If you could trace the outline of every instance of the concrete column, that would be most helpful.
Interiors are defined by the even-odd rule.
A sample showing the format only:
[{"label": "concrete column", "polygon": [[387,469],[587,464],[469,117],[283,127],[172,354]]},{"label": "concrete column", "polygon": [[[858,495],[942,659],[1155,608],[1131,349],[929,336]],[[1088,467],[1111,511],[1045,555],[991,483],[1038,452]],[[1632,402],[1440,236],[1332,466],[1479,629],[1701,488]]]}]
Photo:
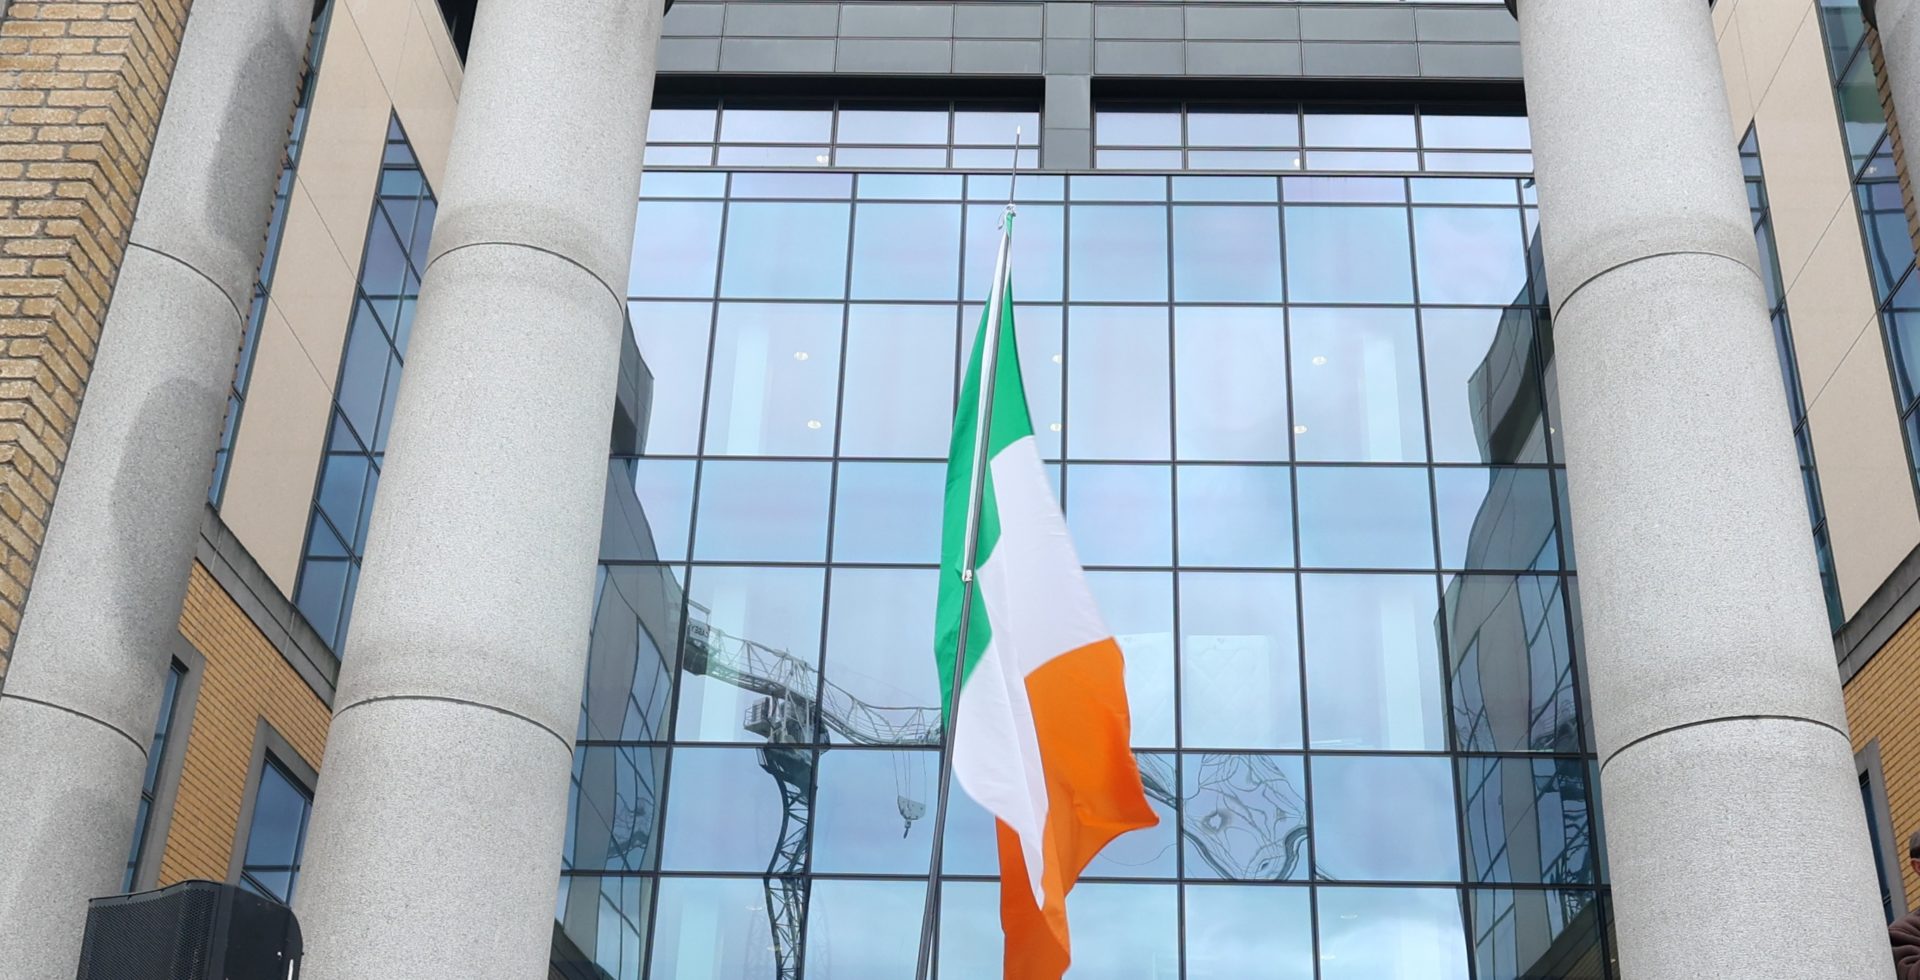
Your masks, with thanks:
[{"label": "concrete column", "polygon": [[1585,635],[1623,973],[1632,980],[1759,976],[1849,980],[1893,975],[1785,405],[1707,4],[1677,0],[1520,0],[1519,16],[1548,278],[1553,298],[1562,417],[1583,597]]},{"label": "concrete column", "polygon": [[70,977],[76,967],[87,898],[118,892],[128,854],[142,778],[211,475],[211,466],[287,135],[308,32],[312,0],[197,0],[188,20],[141,196],[26,606],[0,707],[0,880],[0,972],[7,977]]},{"label": "concrete column", "polygon": [[552,933],[574,733],[578,725],[642,155],[663,3],[659,0],[485,0],[479,7],[440,202],[440,208],[339,682],[333,722],[297,899],[313,980],[521,980],[544,975]]}]

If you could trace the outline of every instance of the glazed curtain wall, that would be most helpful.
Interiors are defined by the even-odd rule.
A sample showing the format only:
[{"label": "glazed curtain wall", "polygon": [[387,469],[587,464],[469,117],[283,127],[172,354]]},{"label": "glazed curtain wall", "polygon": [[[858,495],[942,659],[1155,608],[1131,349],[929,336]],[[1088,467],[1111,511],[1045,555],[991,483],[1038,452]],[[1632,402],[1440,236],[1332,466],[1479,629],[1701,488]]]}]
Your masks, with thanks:
[{"label": "glazed curtain wall", "polygon": [[[1577,665],[1578,601],[1558,452],[1551,331],[1529,249],[1535,219],[1529,181],[1510,177],[1097,175],[1021,177],[1013,263],[1020,351],[1037,434],[1092,583],[1126,655],[1137,755],[1162,824],[1116,841],[1073,894],[1077,978],[1607,976],[1604,864]],[[571,976],[738,978],[910,976],[926,874],[940,735],[931,643],[943,464],[960,365],[991,270],[1006,175],[651,170],[646,177],[629,292],[632,328],[655,381],[643,455],[611,459],[592,665],[584,697],[554,959]],[[958,796],[939,893],[943,976],[994,976],[1000,959],[991,826]]]}]

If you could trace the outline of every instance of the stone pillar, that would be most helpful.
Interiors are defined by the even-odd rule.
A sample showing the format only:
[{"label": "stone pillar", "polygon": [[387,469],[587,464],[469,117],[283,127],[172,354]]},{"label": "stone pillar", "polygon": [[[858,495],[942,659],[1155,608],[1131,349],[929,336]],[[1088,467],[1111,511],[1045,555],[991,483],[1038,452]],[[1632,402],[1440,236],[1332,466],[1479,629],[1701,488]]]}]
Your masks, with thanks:
[{"label": "stone pillar", "polygon": [[662,0],[483,0],[478,11],[433,240],[345,654],[296,906],[305,936],[310,980],[520,980],[545,975],[558,883],[574,734],[578,725],[642,157]]},{"label": "stone pillar", "polygon": [[309,26],[311,0],[196,0],[186,26],[145,181],[25,610],[0,709],[0,891],[0,975],[24,977],[70,977],[77,965],[86,899],[119,891],[131,840],[143,774],[211,476],[211,466],[287,137]]},{"label": "stone pillar", "polygon": [[1583,597],[1585,636],[1621,962],[1629,980],[1756,976],[1849,980],[1893,975],[1795,456],[1708,5],[1684,0],[1520,0],[1519,16],[1548,279],[1553,299],[1562,417]]}]

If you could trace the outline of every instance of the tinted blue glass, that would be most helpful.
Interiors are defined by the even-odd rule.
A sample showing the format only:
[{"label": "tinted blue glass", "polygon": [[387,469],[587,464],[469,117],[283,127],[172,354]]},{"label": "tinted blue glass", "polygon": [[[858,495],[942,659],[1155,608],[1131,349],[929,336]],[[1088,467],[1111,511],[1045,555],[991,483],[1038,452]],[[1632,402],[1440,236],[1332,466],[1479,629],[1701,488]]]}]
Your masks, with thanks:
[{"label": "tinted blue glass", "polygon": [[959,249],[961,210],[958,204],[918,204],[862,203],[855,211],[852,296],[857,299],[956,299],[960,274]]},{"label": "tinted blue glass", "polygon": [[836,494],[833,552],[834,561],[932,563],[939,561],[946,464],[886,462],[882,463],[847,462],[840,464]]},{"label": "tinted blue glass", "polygon": [[1138,205],[1095,205],[1073,207],[1071,215],[1071,237],[1075,245],[1071,252],[1069,266],[1072,298],[1078,301],[1164,301],[1167,296],[1167,213],[1165,207]]},{"label": "tinted blue glass", "polygon": [[1181,572],[1179,582],[1182,745],[1189,748],[1235,748],[1293,749],[1302,747],[1300,666],[1294,576],[1285,574]]},{"label": "tinted blue glass", "polygon": [[939,975],[945,977],[994,977],[1003,972],[1004,936],[1000,920],[998,886],[996,882],[962,881],[943,881],[940,892]]},{"label": "tinted blue glass", "polygon": [[[781,830],[782,810],[778,778],[761,765],[759,750],[748,748],[705,748],[685,747],[675,748],[662,848],[662,865],[666,870],[765,871]],[[811,750],[786,748],[773,750],[800,760],[797,771],[811,771],[813,764]]]},{"label": "tinted blue glass", "polygon": [[1204,201],[1270,203],[1278,200],[1278,185],[1273,177],[1219,176],[1189,177],[1177,176],[1172,179],[1173,200],[1191,202]]},{"label": "tinted blue glass", "polygon": [[1184,566],[1253,567],[1287,566],[1292,564],[1292,497],[1289,471],[1282,467],[1187,465],[1177,469],[1179,561]]},{"label": "tinted blue glass", "polygon": [[651,198],[683,197],[696,198],[718,198],[725,196],[727,175],[723,173],[695,173],[658,170],[648,170],[643,176],[641,196]]},{"label": "tinted blue glass", "polygon": [[1498,759],[1477,757],[1458,760],[1467,846],[1468,878],[1477,881],[1590,885],[1595,879],[1585,760],[1575,759]]},{"label": "tinted blue glass", "polygon": [[721,294],[728,297],[802,299],[844,297],[850,208],[843,203],[733,203],[728,210],[725,247],[728,260],[722,274]]},{"label": "tinted blue glass", "polygon": [[1184,891],[1185,915],[1186,976],[1191,980],[1241,980],[1255,976],[1286,980],[1312,980],[1314,974],[1312,924],[1308,889],[1220,885],[1187,887]]},{"label": "tinted blue glass", "polygon": [[[1021,204],[1015,220],[1011,264],[1015,296],[1022,301],[1057,301],[1063,298],[1065,259],[1064,210],[1057,206]],[[1003,206],[974,204],[965,208],[966,246],[965,298],[973,302],[983,302],[990,288],[999,244]]]},{"label": "tinted blue glass", "polygon": [[[1315,862],[1318,873],[1342,880],[1452,881],[1461,877],[1451,764],[1445,758],[1316,756],[1312,761]],[[1390,806],[1382,798],[1381,787],[1394,787]]]},{"label": "tinted blue glass", "polygon": [[777,975],[769,942],[770,922],[765,887],[759,878],[663,878],[659,884],[659,897],[650,962],[650,977],[704,977],[713,980],[772,980]]},{"label": "tinted blue glass", "polygon": [[653,377],[644,450],[658,454],[691,453],[697,451],[709,340],[712,327],[712,305],[703,303],[629,303],[629,312],[634,340]]},{"label": "tinted blue glass", "polygon": [[1372,309],[1295,309],[1290,312],[1295,453],[1302,460],[1387,462],[1420,461],[1427,455],[1422,424],[1418,340],[1412,310]]},{"label": "tinted blue glass", "polygon": [[688,460],[617,459],[610,461],[600,551],[602,560],[685,560],[687,553],[696,463]]},{"label": "tinted blue glass", "polygon": [[1088,574],[1087,580],[1105,621],[1121,647],[1125,664],[1133,746],[1166,747],[1174,745],[1174,605],[1171,574],[1160,572],[1127,572],[1101,571]]},{"label": "tinted blue glass", "polygon": [[1155,146],[1177,146],[1182,142],[1181,115],[1176,111],[1142,111],[1100,111],[1095,114],[1096,138],[1099,145],[1114,146],[1134,145]]},{"label": "tinted blue glass", "polygon": [[1450,468],[1435,469],[1435,486],[1441,545],[1441,566],[1453,569],[1554,569],[1559,564],[1550,472],[1544,469],[1483,468]]},{"label": "tinted blue glass", "polygon": [[[1037,447],[1044,459],[1057,459],[1061,456],[1064,360],[1062,309],[1057,306],[1022,306],[1016,307],[1015,335],[1023,382]],[[962,309],[961,351],[971,352],[977,331],[982,322],[982,306],[970,305]],[[939,455],[946,455],[944,447]]]},{"label": "tinted blue glass", "polygon": [[806,975],[854,980],[887,980],[914,975],[926,886],[923,882],[820,880],[812,884],[806,911]]},{"label": "tinted blue glass", "polygon": [[1439,612],[1433,577],[1421,575],[1344,575],[1310,574],[1303,576],[1303,628],[1306,652],[1309,746],[1318,749],[1375,749],[1442,750],[1447,744],[1440,675],[1441,666],[1434,625]]},{"label": "tinted blue glass", "polygon": [[681,654],[683,688],[679,697],[676,736],[679,740],[764,742],[765,736],[746,730],[748,707],[760,703],[762,695],[713,676],[713,672],[776,676],[798,697],[816,697],[814,674],[819,654],[824,577],[818,568],[742,567],[698,567],[693,572],[689,583],[687,640]]},{"label": "tinted blue glass", "polygon": [[1605,930],[1600,899],[1587,891],[1477,889],[1470,892],[1475,971],[1480,980],[1524,980],[1535,975],[1541,961],[1552,959],[1568,980],[1600,980],[1607,975],[1603,969],[1601,938]]},{"label": "tinted blue glass", "polygon": [[1322,107],[1308,106],[1305,115],[1305,142],[1311,146],[1382,148],[1412,147],[1417,145],[1414,119],[1411,112],[1363,111],[1345,112]]},{"label": "tinted blue glass", "polygon": [[1434,567],[1434,547],[1426,469],[1413,467],[1302,467],[1297,474],[1302,566],[1311,567],[1346,568],[1417,568]]},{"label": "tinted blue glass", "polygon": [[1406,181],[1399,178],[1334,176],[1287,176],[1281,178],[1284,199],[1291,203],[1402,203],[1407,199]]},{"label": "tinted blue glass", "polygon": [[1280,310],[1269,308],[1184,307],[1175,309],[1176,455],[1185,460],[1285,460],[1289,453],[1284,320]]},{"label": "tinted blue glass", "polygon": [[639,980],[642,974],[644,948],[654,882],[646,879],[619,877],[563,879],[555,912],[556,924],[572,941],[572,949],[555,949],[554,961],[559,970],[575,972],[589,970],[610,980]]},{"label": "tinted blue glass", "polygon": [[957,174],[867,173],[858,176],[857,196],[864,200],[878,199],[897,200],[960,200],[963,196],[963,178]]},{"label": "tinted blue glass", "polygon": [[1078,464],[1067,468],[1066,518],[1081,560],[1088,565],[1165,565],[1171,563],[1171,526],[1172,494],[1170,466]]},{"label": "tinted blue glass", "polygon": [[639,208],[627,290],[630,295],[648,297],[708,297],[713,295],[723,206],[718,202],[642,201]]},{"label": "tinted blue glass", "polygon": [[261,773],[248,833],[242,874],[271,898],[289,904],[293,899],[302,857],[308,816],[312,805],[309,791],[297,783],[269,758]]},{"label": "tinted blue glass", "polygon": [[1288,292],[1290,301],[1298,303],[1409,303],[1413,298],[1406,210],[1402,208],[1305,206],[1289,208],[1286,215],[1286,243]]},{"label": "tinted blue glass", "polygon": [[315,544],[331,545],[330,551],[344,552],[344,547],[323,527],[315,527],[309,534],[309,556],[302,566],[295,601],[302,614],[328,644],[338,650],[342,639],[339,632],[339,621],[350,563],[343,558],[317,558]]},{"label": "tinted blue glass", "polygon": [[370,462],[366,456],[356,453],[329,453],[321,469],[320,481],[315,501],[316,506],[342,535],[351,538],[355,536]]},{"label": "tinted blue glass", "polygon": [[1322,980],[1466,980],[1468,975],[1461,896],[1455,889],[1370,889],[1326,887],[1318,891],[1318,923]]},{"label": "tinted blue glass", "polygon": [[1070,200],[1079,202],[1094,201],[1140,201],[1157,202],[1165,199],[1167,186],[1166,178],[1153,175],[1125,176],[1108,175],[1079,175],[1069,179]]},{"label": "tinted blue glass", "polygon": [[584,695],[580,739],[664,740],[668,732],[675,660],[681,651],[685,569],[655,565],[602,566],[597,585],[589,655],[588,687]]},{"label": "tinted blue glass", "polygon": [[363,290],[370,296],[394,295],[402,290],[408,267],[401,239],[383,211],[375,209],[367,237],[360,284]]},{"label": "tinted blue glass", "polygon": [[658,861],[659,804],[666,754],[665,748],[637,746],[594,746],[575,749],[574,774],[564,855],[567,868],[578,870],[634,871],[654,870]]},{"label": "tinted blue glass", "polygon": [[390,345],[370,307],[362,303],[351,325],[335,397],[338,405],[363,442],[371,442],[375,434],[388,366],[392,353]]},{"label": "tinted blue glass", "polygon": [[827,514],[831,469],[828,463],[709,460],[702,465],[694,557],[703,560],[734,560],[821,561],[826,556]]},{"label": "tinted blue glass", "polygon": [[1169,386],[1167,312],[1161,308],[1111,307],[1073,308],[1069,319],[1067,446],[1072,459],[1167,459],[1170,455],[1166,406]]},{"label": "tinted blue glass", "polygon": [[939,752],[929,749],[846,749],[823,751],[819,759],[817,805],[813,827],[813,869],[820,872],[925,875],[928,864],[940,763]]},{"label": "tinted blue glass", "polygon": [[1282,298],[1279,220],[1278,208],[1257,206],[1191,206],[1174,208],[1174,299],[1186,302],[1279,302]]},{"label": "tinted blue glass", "polygon": [[[863,737],[872,737],[869,728],[884,734],[887,743],[933,743],[938,725],[940,686],[933,658],[903,653],[929,649],[935,634],[935,602],[938,592],[937,572],[932,569],[870,569],[840,568],[832,570],[824,670],[825,699],[830,708],[852,698],[876,709],[877,715],[848,712],[849,721],[857,721]],[[845,741],[849,735],[835,726],[827,733],[834,742]]]},{"label": "tinted blue glass", "polygon": [[846,456],[906,456],[939,458],[947,453],[955,404],[956,310],[949,306],[890,306],[854,305],[848,309],[847,345],[839,452]]},{"label": "tinted blue glass", "polygon": [[1547,424],[1542,412],[1543,396],[1537,376],[1533,317],[1523,310],[1426,310],[1421,311],[1428,405],[1434,459],[1438,462],[1545,462]]},{"label": "tinted blue glass", "polygon": [[1423,112],[1420,124],[1422,145],[1428,149],[1500,149],[1525,150],[1531,148],[1528,121],[1524,115],[1478,115]]},{"label": "tinted blue glass", "polygon": [[1415,258],[1419,274],[1420,300],[1425,303],[1501,305],[1526,302],[1527,266],[1523,248],[1523,230],[1518,214],[1510,209],[1476,208],[1419,208],[1414,209]]},{"label": "tinted blue glass", "polygon": [[843,311],[839,306],[823,304],[721,304],[716,324],[705,445],[709,453],[744,455],[828,455],[832,454]]},{"label": "tinted blue glass", "polygon": [[1220,878],[1234,880],[1300,880],[1308,878],[1306,782],[1302,757],[1292,756],[1192,752],[1182,755],[1182,806],[1185,816],[1186,875],[1192,879]]},{"label": "tinted blue glass", "polygon": [[1247,147],[1296,146],[1299,142],[1299,119],[1297,107],[1291,106],[1247,107],[1228,104],[1219,106],[1189,106],[1187,114],[1187,144],[1195,146],[1242,146]]},{"label": "tinted blue glass", "polygon": [[1456,742],[1463,748],[1479,751],[1581,752],[1580,715],[1575,696],[1574,666],[1559,578],[1543,576],[1466,576],[1451,579],[1446,588],[1446,631],[1452,662],[1453,715]]},{"label": "tinted blue glass", "polygon": [[1076,925],[1073,963],[1064,976],[1073,980],[1173,980],[1179,976],[1178,939],[1178,890],[1172,885],[1089,883],[1075,888],[1068,896],[1068,915]]},{"label": "tinted blue glass", "polygon": [[1854,170],[1858,171],[1871,155],[1875,146],[1887,132],[1886,119],[1880,98],[1878,84],[1871,57],[1857,57],[1836,87],[1844,131]]}]

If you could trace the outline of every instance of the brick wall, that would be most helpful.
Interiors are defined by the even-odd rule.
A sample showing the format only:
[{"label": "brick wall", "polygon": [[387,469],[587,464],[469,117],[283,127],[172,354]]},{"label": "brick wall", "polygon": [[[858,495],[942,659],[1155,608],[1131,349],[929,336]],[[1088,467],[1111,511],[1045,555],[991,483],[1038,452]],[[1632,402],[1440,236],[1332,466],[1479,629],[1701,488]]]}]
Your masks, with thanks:
[{"label": "brick wall", "polygon": [[1883,828],[1883,845],[1894,846],[1902,871],[1908,908],[1920,907],[1920,882],[1905,859],[1906,836],[1920,828],[1920,615],[1913,617],[1896,633],[1845,687],[1845,700],[1853,746],[1856,752],[1878,739],[1892,828]]},{"label": "brick wall", "polygon": [[162,887],[189,878],[226,879],[240,820],[258,722],[263,717],[317,772],[320,767],[331,712],[202,565],[194,563],[179,630],[206,659],[195,703],[158,881]]},{"label": "brick wall", "polygon": [[0,24],[0,550],[0,681],[4,675],[107,307],[123,254],[191,0],[73,0],[55,3],[15,1]]}]

